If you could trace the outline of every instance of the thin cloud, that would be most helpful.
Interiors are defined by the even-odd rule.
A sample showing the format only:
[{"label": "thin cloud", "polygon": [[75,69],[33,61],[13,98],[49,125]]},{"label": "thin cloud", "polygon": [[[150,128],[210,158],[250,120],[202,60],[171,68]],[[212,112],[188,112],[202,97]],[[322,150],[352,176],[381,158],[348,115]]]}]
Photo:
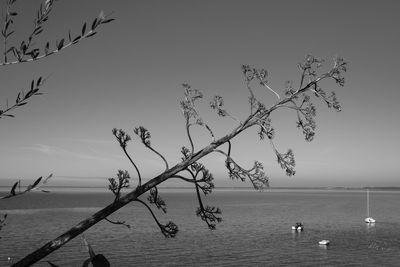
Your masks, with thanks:
[{"label": "thin cloud", "polygon": [[43,144],[35,144],[32,146],[22,148],[42,153],[49,156],[63,157],[67,157],[80,159],[89,160],[108,161],[122,158],[122,156],[112,155],[92,149],[89,150],[94,153],[91,154],[78,152],[65,149],[60,147],[47,145]]}]

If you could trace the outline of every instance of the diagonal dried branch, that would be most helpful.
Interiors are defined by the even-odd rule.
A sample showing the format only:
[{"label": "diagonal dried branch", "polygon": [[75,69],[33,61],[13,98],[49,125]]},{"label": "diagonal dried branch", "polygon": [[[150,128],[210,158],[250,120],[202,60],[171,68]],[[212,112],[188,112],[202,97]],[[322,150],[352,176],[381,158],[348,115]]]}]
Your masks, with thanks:
[{"label": "diagonal dried branch", "polygon": [[[129,203],[133,201],[138,201],[147,207],[160,228],[163,234],[168,237],[172,237],[176,235],[177,231],[176,225],[171,222],[164,226],[158,222],[149,206],[137,198],[141,195],[169,179],[176,177],[180,178],[179,173],[186,170],[200,159],[211,153],[216,151],[218,147],[229,142],[244,131],[253,126],[259,126],[260,120],[267,120],[271,113],[280,108],[285,107],[304,93],[308,92],[315,88],[322,80],[330,78],[335,80],[341,87],[342,81],[342,73],[347,70],[345,60],[335,59],[334,67],[329,71],[320,75],[314,75],[309,73],[309,82],[302,87],[288,95],[277,103],[268,108],[260,108],[263,106],[258,103],[255,111],[251,113],[243,123],[234,128],[231,132],[220,138],[212,142],[203,148],[195,152],[193,144],[191,142],[192,152],[188,149],[184,149],[184,156],[182,161],[153,178],[147,182],[138,186],[133,190],[94,214],[90,217],[82,221],[61,235],[25,257],[12,266],[28,266],[38,261],[59,248],[100,221]],[[293,160],[292,152],[288,152],[280,155],[282,163],[287,173],[292,174]],[[204,216],[209,216],[209,222],[213,223],[218,220],[218,209],[213,207],[203,207]],[[251,170],[252,172],[258,168],[260,171],[260,166],[257,163]],[[197,195],[200,195],[200,187],[196,186]],[[193,112],[190,107],[185,111]],[[309,64],[319,64],[315,61]],[[189,116],[183,110],[186,118]],[[212,222],[211,218],[216,220]],[[188,104],[185,101],[184,105]]]}]

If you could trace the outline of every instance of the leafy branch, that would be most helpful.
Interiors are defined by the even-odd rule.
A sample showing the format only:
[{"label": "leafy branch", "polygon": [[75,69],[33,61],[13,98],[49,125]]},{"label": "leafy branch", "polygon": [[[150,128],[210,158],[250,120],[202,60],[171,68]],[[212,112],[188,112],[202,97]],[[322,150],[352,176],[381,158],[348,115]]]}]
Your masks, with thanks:
[{"label": "leafy branch", "polygon": [[13,31],[8,31],[10,30],[10,26],[14,23],[13,16],[14,18],[17,14],[16,12],[12,11],[12,5],[17,1],[15,0],[7,0],[6,3],[6,12],[4,18],[4,22],[3,27],[1,33],[4,39],[4,61],[7,62],[7,44],[8,38],[15,32]]},{"label": "leafy branch", "polygon": [[[27,38],[20,43],[19,46],[12,46],[8,47],[10,38],[11,38],[15,31],[11,29],[18,14],[17,12],[13,11],[13,5],[17,0],[6,0],[6,11],[5,11],[3,28],[0,30],[4,40],[4,62],[0,62],[0,66],[36,61],[57,53],[64,49],[96,34],[98,29],[101,25],[106,24],[114,20],[113,18],[108,18],[102,11],[97,18],[95,18],[89,27],[85,21],[79,34],[74,37],[71,35],[71,31],[68,32],[68,38],[63,38],[59,41],[56,41],[53,48],[50,47],[50,41],[47,41],[43,48],[33,47],[33,42],[44,30],[44,25],[48,20],[54,4],[56,0],[46,0],[44,4],[40,4],[38,11],[34,20],[34,26],[32,31]],[[22,91],[18,93],[15,103],[9,106],[8,101],[7,101],[5,109],[0,109],[0,119],[3,117],[14,117],[14,115],[9,113],[12,110],[27,104],[29,99],[33,96],[42,94],[39,90],[45,81],[41,76],[36,82],[32,81],[31,88],[26,94]],[[9,61],[9,53],[14,60]]]},{"label": "leafy branch", "polygon": [[[53,0],[46,0],[45,5],[41,4],[37,12],[37,16],[34,20],[34,28],[33,30],[26,40],[21,41],[20,46],[12,46],[7,49],[7,43],[8,39],[15,31],[9,31],[9,28],[12,24],[17,13],[11,11],[11,4],[15,2],[15,0],[8,0],[4,26],[2,32],[4,39],[4,62],[0,63],[0,66],[36,61],[55,54],[66,48],[76,44],[85,39],[94,36],[97,32],[98,27],[104,24],[107,24],[115,19],[107,17],[102,10],[96,19],[95,18],[89,26],[86,22],[82,25],[81,32],[73,37],[70,30],[67,37],[55,41],[53,49],[50,46],[50,41],[47,41],[43,48],[36,47],[32,48],[32,41],[44,31],[43,25],[48,19],[55,1]],[[15,61],[9,61],[8,56],[11,52]]]},{"label": "leafy branch", "polygon": [[[20,180],[17,182],[15,182],[10,191],[7,195],[1,197],[0,200],[3,199],[14,197],[27,193],[34,190],[38,190],[43,186],[51,179],[53,175],[51,173],[49,176],[44,179],[42,178],[44,177],[38,177],[40,178],[36,179],[34,183],[27,186],[25,190],[21,190],[21,180]],[[44,190],[43,189],[40,191],[47,193],[50,191]]]},{"label": "leafy branch", "polygon": [[36,81],[34,80],[31,81],[30,90],[25,93],[23,89],[20,91],[17,96],[14,104],[10,106],[9,105],[8,100],[7,102],[4,110],[0,110],[0,119],[4,117],[10,117],[14,118],[15,116],[12,114],[10,114],[11,111],[19,107],[21,107],[27,104],[29,99],[34,96],[43,95],[40,91],[40,87],[43,85],[46,80],[41,78],[43,77],[39,77]]},{"label": "leafy branch", "polygon": [[165,202],[160,196],[158,193],[158,188],[156,187],[154,187],[150,189],[150,193],[147,199],[150,203],[155,205],[158,209],[160,209],[165,213],[167,213],[166,203]]}]

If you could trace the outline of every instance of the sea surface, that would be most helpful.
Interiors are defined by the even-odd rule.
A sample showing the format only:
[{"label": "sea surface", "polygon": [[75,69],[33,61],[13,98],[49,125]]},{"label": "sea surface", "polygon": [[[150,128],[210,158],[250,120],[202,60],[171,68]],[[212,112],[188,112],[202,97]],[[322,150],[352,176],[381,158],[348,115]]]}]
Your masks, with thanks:
[{"label": "sea surface", "polygon": [[[85,233],[85,238],[92,246],[96,253],[104,254],[114,266],[400,266],[400,191],[370,191],[370,199],[371,215],[378,221],[372,226],[363,222],[366,215],[366,192],[362,190],[285,190],[272,189],[261,192],[249,190],[215,190],[211,195],[204,198],[204,204],[218,206],[222,211],[223,220],[214,231],[208,229],[206,224],[194,214],[198,205],[194,190],[180,190],[160,189],[160,194],[167,203],[168,213],[164,214],[155,210],[160,222],[166,223],[171,220],[179,226],[179,232],[176,238],[164,238],[157,227],[150,214],[140,203],[131,203],[112,216],[112,220],[123,220],[131,225],[131,229],[103,221],[94,226]],[[51,193],[30,193],[17,197],[0,201],[0,214],[8,213],[7,224],[0,233],[0,266],[9,266],[8,256],[14,262],[38,248],[106,205],[113,199],[111,193],[97,192],[53,192]],[[78,237],[34,266],[50,266],[44,261],[48,260],[60,266],[81,266],[88,255],[81,237]],[[306,226],[303,232],[292,232],[291,227],[298,220]],[[318,241],[326,238],[331,242],[329,246],[319,246]]]}]

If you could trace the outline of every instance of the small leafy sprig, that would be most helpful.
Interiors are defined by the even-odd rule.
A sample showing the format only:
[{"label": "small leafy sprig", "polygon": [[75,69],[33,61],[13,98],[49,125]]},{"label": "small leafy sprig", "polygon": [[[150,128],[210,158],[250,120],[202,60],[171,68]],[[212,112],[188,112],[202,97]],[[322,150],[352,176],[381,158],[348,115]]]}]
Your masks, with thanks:
[{"label": "small leafy sprig", "polygon": [[[220,223],[223,219],[218,215],[222,214],[222,212],[219,207],[209,206],[204,206],[200,193],[201,188],[204,194],[205,195],[211,193],[211,189],[215,186],[212,183],[210,188],[207,188],[205,191],[203,186],[202,188],[199,184],[200,181],[197,181],[196,177],[199,172],[196,172],[196,176],[192,176],[195,184],[196,193],[199,205],[199,206],[196,210],[196,215],[202,219],[207,225],[210,230],[215,230],[216,228],[216,223]],[[203,183],[204,181],[204,167],[200,166],[202,167],[200,167],[203,173]],[[206,170],[206,173],[208,173],[208,170]]]},{"label": "small leafy sprig", "polygon": [[198,207],[196,211],[196,215],[200,217],[201,219],[207,223],[209,229],[211,230],[215,230],[216,228],[216,223],[218,223],[222,222],[222,218],[217,215],[220,215],[222,213],[220,209],[218,207],[210,206],[203,207],[201,204],[200,207]]},{"label": "small leafy sprig", "polygon": [[266,136],[270,140],[274,138],[275,132],[275,131],[271,124],[271,120],[270,117],[265,118],[267,119],[259,119],[257,122],[260,128],[259,129],[258,134],[260,138],[260,140],[264,140]]},{"label": "small leafy sprig", "polygon": [[165,201],[162,199],[158,193],[158,188],[156,187],[150,189],[150,193],[147,199],[150,203],[155,205],[158,209],[160,209],[165,213],[167,213],[167,209]]},{"label": "small leafy sprig", "polygon": [[231,118],[237,122],[239,122],[239,120],[237,119],[229,113],[223,108],[224,104],[223,98],[220,96],[216,95],[210,103],[210,106],[212,109],[217,111],[217,115],[221,117],[226,117],[226,116]]},{"label": "small leafy sprig", "polygon": [[[204,195],[210,194],[214,188],[214,184],[213,182],[214,178],[213,176],[208,169],[206,169],[204,165],[198,162],[194,162],[194,163],[190,165],[190,167],[191,171],[190,171],[193,180],[196,184],[202,191]],[[201,178],[198,178],[199,175],[201,175]]]},{"label": "small leafy sprig", "polygon": [[211,136],[213,141],[215,140],[215,136],[213,132],[209,126],[205,123],[199,114],[196,109],[195,102],[200,99],[203,98],[203,94],[197,89],[193,89],[190,85],[185,83],[181,85],[184,87],[184,99],[180,102],[181,108],[185,118],[187,135],[191,146],[192,154],[194,151],[194,144],[191,135],[190,131],[190,127],[194,125],[198,125],[204,127],[208,131]]},{"label": "small leafy sprig", "polygon": [[225,109],[223,109],[224,101],[223,103],[223,98],[220,96],[216,95],[210,103],[210,107],[214,110],[218,110],[217,111],[218,116],[224,117],[228,114],[227,113]]},{"label": "small leafy sprig", "polygon": [[128,172],[129,171],[126,171],[118,170],[117,175],[117,179],[115,178],[110,178],[108,179],[110,184],[109,185],[109,189],[115,196],[115,201],[119,199],[121,194],[121,190],[125,188],[129,188],[129,184],[130,176]]},{"label": "small leafy sprig", "polygon": [[280,99],[280,95],[268,85],[268,81],[267,79],[268,75],[268,71],[266,69],[262,68],[260,69],[252,68],[248,65],[242,65],[242,68],[243,74],[245,78],[250,92],[251,92],[250,103],[253,103],[255,99],[254,95],[251,89],[250,88],[250,84],[253,80],[257,80],[261,86],[265,87],[266,88],[270,91],[276,96],[279,101]]},{"label": "small leafy sprig", "polygon": [[316,115],[316,109],[312,102],[310,102],[310,96],[305,94],[304,93],[303,98],[303,99],[300,105],[298,107],[297,104],[293,102],[293,103],[296,108],[298,120],[297,123],[297,127],[302,130],[303,133],[306,141],[312,141],[315,135],[316,123],[315,119],[314,119]]},{"label": "small leafy sprig", "polygon": [[295,166],[295,160],[293,152],[290,148],[286,153],[283,154],[279,153],[276,149],[275,151],[277,158],[277,160],[281,167],[283,169],[286,171],[286,175],[291,176],[295,175],[296,172],[294,168]]},{"label": "small leafy sprig", "polygon": [[140,203],[146,207],[151,214],[153,218],[160,230],[163,235],[167,238],[174,238],[178,232],[179,231],[178,227],[174,222],[170,221],[166,224],[161,224],[148,204],[139,199],[135,199],[135,201]]},{"label": "small leafy sprig", "polygon": [[248,178],[256,190],[262,190],[269,186],[269,179],[263,170],[263,165],[259,162],[255,160],[253,167],[247,170],[238,165],[231,157],[227,157],[226,162],[225,160],[225,165],[228,170],[229,177],[233,180],[239,180],[243,182]]},{"label": "small leafy sprig", "polygon": [[168,223],[164,225],[159,223],[158,224],[163,235],[167,238],[174,238],[178,232],[179,231],[178,227],[174,222],[170,221]]},{"label": "small leafy sprig", "polygon": [[14,104],[10,106],[9,105],[8,100],[7,102],[4,110],[0,110],[0,119],[4,117],[10,117],[14,118],[15,116],[9,112],[15,109],[23,106],[27,104],[30,99],[34,96],[42,95],[42,92],[40,92],[40,89],[46,80],[41,77],[39,77],[36,81],[34,80],[31,81],[30,89],[26,92],[23,90],[20,91],[17,96]]},{"label": "small leafy sprig", "polygon": [[[206,169],[204,165],[198,162],[193,162],[189,167],[183,170],[190,174],[191,178],[186,178],[182,176],[178,175],[174,176],[183,180],[187,182],[194,183],[199,206],[196,211],[196,215],[200,217],[204,221],[207,223],[208,227],[212,230],[216,229],[216,223],[222,222],[222,218],[217,216],[222,213],[220,209],[215,207],[205,206],[204,205],[201,197],[200,190],[206,195],[210,194],[214,188],[214,184],[213,182],[214,178],[208,169]],[[181,152],[183,156],[182,161],[188,160],[192,155],[189,149],[185,147],[182,147]],[[198,178],[199,174],[202,177]]]},{"label": "small leafy sprig", "polygon": [[[8,194],[0,198],[0,200],[3,199],[14,197],[27,193],[34,190],[38,190],[43,186],[51,179],[53,175],[51,173],[49,176],[44,179],[42,178],[44,177],[38,177],[40,178],[36,179],[34,183],[27,186],[25,190],[21,190],[21,180],[20,180],[17,182],[15,182],[10,191]],[[50,191],[44,190],[43,189],[40,191],[47,193]]]}]

